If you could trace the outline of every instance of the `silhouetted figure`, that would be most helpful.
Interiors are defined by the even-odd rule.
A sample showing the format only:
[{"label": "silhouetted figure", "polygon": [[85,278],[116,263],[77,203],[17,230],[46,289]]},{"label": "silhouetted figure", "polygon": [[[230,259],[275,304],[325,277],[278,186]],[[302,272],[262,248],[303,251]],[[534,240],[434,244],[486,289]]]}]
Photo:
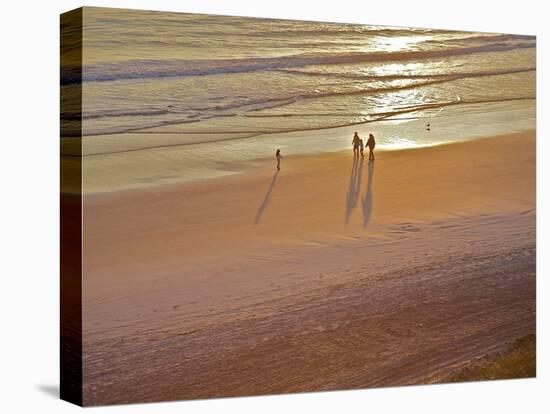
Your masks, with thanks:
[{"label": "silhouetted figure", "polygon": [[364,154],[364,143],[362,139],[359,139],[359,146],[361,158],[363,158]]},{"label": "silhouetted figure", "polygon": [[280,170],[280,163],[282,158],[283,158],[280,152],[280,149],[277,149],[275,156],[277,161],[277,170]]},{"label": "silhouetted figure", "polygon": [[375,157],[374,156],[374,149],[376,144],[375,141],[374,135],[371,133],[369,133],[369,138],[367,142],[367,145],[369,149],[369,161],[374,161]]},{"label": "silhouetted figure", "polygon": [[352,141],[354,157],[359,155],[359,146],[360,138],[357,132],[355,132]]}]

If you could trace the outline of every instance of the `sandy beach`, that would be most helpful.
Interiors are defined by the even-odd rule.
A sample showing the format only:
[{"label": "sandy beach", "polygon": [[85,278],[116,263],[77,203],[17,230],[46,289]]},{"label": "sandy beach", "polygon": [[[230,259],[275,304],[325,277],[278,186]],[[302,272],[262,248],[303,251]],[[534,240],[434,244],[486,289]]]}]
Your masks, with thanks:
[{"label": "sandy beach", "polygon": [[100,404],[327,390],[442,382],[474,361],[500,351],[516,339],[535,332],[535,135],[533,131],[424,148],[377,152],[376,162],[353,158],[350,151],[301,156],[283,153],[282,170],[276,173],[273,159],[256,160],[234,175],[161,187],[84,195],[84,277],[83,282],[84,404]]}]

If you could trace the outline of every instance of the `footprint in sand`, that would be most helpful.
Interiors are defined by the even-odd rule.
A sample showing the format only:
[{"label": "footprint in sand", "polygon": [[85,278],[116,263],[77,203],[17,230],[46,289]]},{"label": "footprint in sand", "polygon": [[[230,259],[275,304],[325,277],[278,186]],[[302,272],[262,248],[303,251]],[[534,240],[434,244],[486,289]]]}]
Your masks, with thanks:
[{"label": "footprint in sand", "polygon": [[420,228],[415,226],[410,223],[401,223],[399,227],[396,232],[401,233],[405,232],[409,233],[414,232],[419,232],[420,230]]}]

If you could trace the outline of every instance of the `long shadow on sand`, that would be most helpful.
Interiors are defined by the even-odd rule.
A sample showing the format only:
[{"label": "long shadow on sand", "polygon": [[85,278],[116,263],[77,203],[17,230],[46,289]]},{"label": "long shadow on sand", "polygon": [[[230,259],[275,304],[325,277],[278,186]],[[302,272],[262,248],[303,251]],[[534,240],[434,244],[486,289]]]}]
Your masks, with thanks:
[{"label": "long shadow on sand", "polygon": [[351,214],[357,205],[361,184],[362,169],[363,163],[363,158],[354,157],[351,171],[350,176],[348,190],[346,197],[346,206],[345,223],[348,224]]},{"label": "long shadow on sand", "polygon": [[368,167],[367,188],[365,196],[362,200],[363,218],[363,227],[365,228],[367,227],[372,213],[373,199],[372,188],[372,184],[374,172],[374,161],[369,161]]},{"label": "long shadow on sand", "polygon": [[274,174],[272,178],[272,180],[268,189],[264,196],[264,198],[257,212],[256,217],[254,223],[256,226],[260,221],[262,216],[269,203],[271,195],[272,192],[276,183],[279,171],[278,169]]}]

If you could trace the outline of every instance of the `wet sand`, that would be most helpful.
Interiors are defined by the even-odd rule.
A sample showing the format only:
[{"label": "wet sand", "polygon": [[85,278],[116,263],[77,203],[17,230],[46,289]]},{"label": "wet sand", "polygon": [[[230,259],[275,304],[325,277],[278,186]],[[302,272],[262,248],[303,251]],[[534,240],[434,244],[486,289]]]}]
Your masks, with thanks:
[{"label": "wet sand", "polygon": [[240,175],[170,186],[85,196],[84,215],[84,404],[99,404],[340,389],[441,382],[477,358],[500,351],[512,341],[535,330],[535,133],[524,133],[427,148],[377,153],[377,161],[354,160],[350,152],[308,156],[284,155],[281,172],[275,173],[273,160],[257,161]]}]

